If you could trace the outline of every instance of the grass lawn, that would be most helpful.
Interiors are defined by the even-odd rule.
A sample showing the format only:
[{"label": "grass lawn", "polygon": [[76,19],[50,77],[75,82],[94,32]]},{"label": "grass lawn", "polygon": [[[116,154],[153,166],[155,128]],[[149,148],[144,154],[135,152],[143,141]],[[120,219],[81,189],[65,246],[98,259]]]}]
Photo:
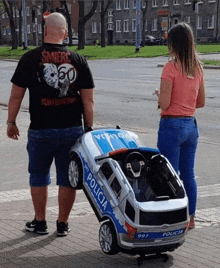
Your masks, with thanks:
[{"label": "grass lawn", "polygon": [[[77,46],[73,46],[69,49],[76,51],[80,54],[91,60],[100,59],[109,59],[128,58],[147,57],[168,56],[168,51],[167,46],[146,46],[140,48],[139,52],[135,52],[135,46],[120,46],[116,45],[112,46],[107,46],[103,48],[93,45],[95,46],[85,46],[85,49],[81,50],[77,50]],[[11,47],[0,47],[0,58],[16,59],[20,59],[20,58],[26,51],[34,48],[35,47],[31,46],[26,50],[21,47],[15,50],[11,50]],[[203,53],[211,53],[220,52],[220,44],[205,44],[203,45],[197,45],[198,52]],[[209,61],[205,60],[203,64],[210,65],[220,65],[220,61]]]}]

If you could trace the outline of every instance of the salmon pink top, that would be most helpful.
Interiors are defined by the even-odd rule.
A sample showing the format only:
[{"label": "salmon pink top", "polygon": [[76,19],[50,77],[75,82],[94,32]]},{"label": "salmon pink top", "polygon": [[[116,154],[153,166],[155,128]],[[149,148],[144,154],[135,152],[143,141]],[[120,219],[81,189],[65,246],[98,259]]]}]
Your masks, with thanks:
[{"label": "salmon pink top", "polygon": [[161,111],[161,115],[171,115],[190,116],[194,116],[196,108],[197,98],[200,85],[204,84],[203,76],[202,72],[198,71],[195,77],[190,77],[183,74],[178,67],[173,61],[171,61],[166,63],[163,69],[162,73],[161,78],[172,82],[172,88],[171,99],[169,107],[165,111]]}]

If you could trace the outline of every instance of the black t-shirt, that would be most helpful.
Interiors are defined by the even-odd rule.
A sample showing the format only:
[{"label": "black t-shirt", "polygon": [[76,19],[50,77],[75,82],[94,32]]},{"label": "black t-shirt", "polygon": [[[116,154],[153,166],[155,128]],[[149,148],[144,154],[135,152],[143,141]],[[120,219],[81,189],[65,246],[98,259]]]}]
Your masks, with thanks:
[{"label": "black t-shirt", "polygon": [[44,44],[44,45],[28,52],[23,55],[19,62],[11,81],[14,84],[20,87],[29,89],[29,94],[30,98],[29,109],[31,122],[30,127],[31,129],[60,128],[66,128],[74,126],[78,126],[82,124],[83,104],[79,93],[80,89],[89,89],[94,88],[94,84],[91,72],[85,59],[80,55],[72,51],[68,50],[66,46],[57,44]]}]

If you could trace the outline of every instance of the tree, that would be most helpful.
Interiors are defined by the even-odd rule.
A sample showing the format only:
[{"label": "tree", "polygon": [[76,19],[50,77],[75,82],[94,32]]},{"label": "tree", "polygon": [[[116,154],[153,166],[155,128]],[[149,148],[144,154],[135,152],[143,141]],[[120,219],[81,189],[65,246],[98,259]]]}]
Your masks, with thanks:
[{"label": "tree", "polygon": [[[50,11],[51,9],[51,1],[49,0],[43,0],[42,14],[47,11]],[[44,40],[44,28],[45,22],[43,18],[42,22],[42,26],[41,24],[42,28],[42,40]]]},{"label": "tree", "polygon": [[107,2],[105,7],[104,8],[105,0],[101,0],[101,10],[100,14],[101,26],[101,47],[105,47],[105,35],[106,29],[105,24],[106,26],[105,21],[105,17],[107,10],[112,3],[114,1],[109,0],[105,2]]},{"label": "tree", "polygon": [[142,44],[143,48],[145,45],[145,41],[146,37],[145,32],[146,26],[146,22],[147,18],[146,18],[148,6],[148,0],[144,0],[142,1],[146,3],[145,4],[143,8],[143,4],[141,8],[143,18],[142,16],[142,24],[143,22],[142,27],[143,25],[142,30]]},{"label": "tree", "polygon": [[60,0],[61,6],[62,7],[64,8],[64,14],[66,17],[68,28],[69,44],[70,47],[72,44],[72,29],[71,20],[68,8],[66,1],[67,0]]},{"label": "tree", "polygon": [[13,7],[16,2],[17,1],[9,0],[2,0],[5,10],[6,14],[7,13],[9,20],[11,32],[12,42],[12,49],[17,49],[17,41],[16,30],[16,26],[15,21],[13,17]]},{"label": "tree", "polygon": [[85,1],[81,0],[78,0],[79,6],[79,13],[78,30],[78,38],[79,36],[78,43],[78,49],[84,49],[85,43],[85,25],[86,23],[94,14],[98,4],[98,2],[97,0],[93,0],[91,3],[91,8],[89,12],[85,15]]}]

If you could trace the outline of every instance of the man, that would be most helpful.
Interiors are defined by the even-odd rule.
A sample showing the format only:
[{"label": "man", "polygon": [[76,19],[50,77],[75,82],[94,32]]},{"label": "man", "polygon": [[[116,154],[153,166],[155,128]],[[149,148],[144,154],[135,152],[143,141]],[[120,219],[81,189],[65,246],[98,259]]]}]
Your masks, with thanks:
[{"label": "man", "polygon": [[62,44],[67,35],[66,24],[65,17],[59,13],[53,13],[48,16],[45,24],[44,37],[44,45],[28,52],[21,58],[11,80],[12,84],[12,88],[8,106],[7,134],[9,138],[18,140],[19,132],[16,122],[16,118],[20,108],[22,100],[25,94],[26,88],[29,88],[30,102],[29,108],[30,116],[30,124],[28,132],[28,140],[27,149],[29,157],[29,166],[31,194],[35,213],[35,217],[33,221],[26,223],[25,230],[41,234],[48,234],[46,219],[46,206],[48,194],[47,186],[50,184],[50,168],[54,158],[57,177],[57,185],[59,185],[58,201],[59,205],[59,213],[57,223],[57,236],[66,236],[70,230],[68,223],[68,218],[74,202],[76,194],[75,190],[71,188],[68,177],[68,169],[70,161],[69,156],[70,149],[78,138],[83,134],[82,119],[83,118],[85,131],[91,130],[93,123],[93,91],[94,85],[92,75],[85,59],[81,56],[74,52],[70,51]]}]

